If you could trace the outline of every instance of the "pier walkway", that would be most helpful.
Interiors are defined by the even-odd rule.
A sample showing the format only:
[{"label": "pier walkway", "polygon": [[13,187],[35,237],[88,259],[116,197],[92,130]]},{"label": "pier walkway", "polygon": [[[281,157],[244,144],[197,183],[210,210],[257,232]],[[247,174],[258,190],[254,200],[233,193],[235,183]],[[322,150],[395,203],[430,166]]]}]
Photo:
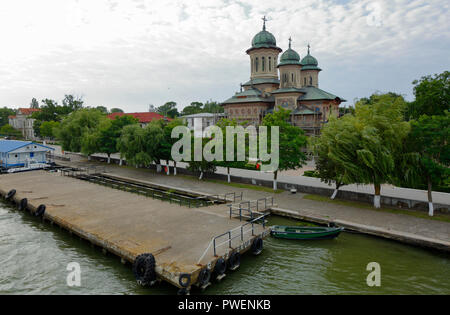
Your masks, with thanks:
[{"label": "pier walkway", "polygon": [[[1,175],[0,192],[3,196],[13,189],[17,191],[14,198],[17,203],[27,197],[29,207],[33,212],[41,204],[46,205],[45,220],[52,222],[131,263],[142,253],[152,253],[156,261],[156,271],[158,278],[180,287],[180,275],[186,273],[191,276],[191,284],[195,284],[201,270],[207,268],[211,271],[219,257],[228,258],[232,252],[244,253],[250,249],[254,239],[258,237],[265,238],[270,231],[259,224],[247,224],[237,219],[230,219],[229,210],[225,204],[199,208],[191,208],[115,189],[54,173],[40,171]],[[221,239],[216,239],[216,256],[214,256],[213,238],[228,231],[233,231],[232,240],[228,240],[228,235]]]},{"label": "pier walkway", "polygon": [[[305,199],[305,194],[300,193],[292,194],[286,191],[279,193],[268,192],[251,189],[234,187],[218,181],[199,180],[191,176],[170,176],[150,170],[130,167],[123,167],[97,162],[86,163],[85,159],[73,165],[95,165],[104,167],[108,174],[116,174],[127,177],[150,181],[156,183],[181,187],[188,187],[208,193],[213,193],[218,191],[229,192],[243,192],[246,200],[255,200],[268,197],[274,197],[277,203],[275,213],[288,217],[306,220],[319,223],[340,222],[349,228],[353,226],[355,230],[378,236],[421,246],[434,248],[450,252],[450,222],[427,219],[401,213],[391,213],[339,204]],[[446,216],[450,219],[450,215]]]}]

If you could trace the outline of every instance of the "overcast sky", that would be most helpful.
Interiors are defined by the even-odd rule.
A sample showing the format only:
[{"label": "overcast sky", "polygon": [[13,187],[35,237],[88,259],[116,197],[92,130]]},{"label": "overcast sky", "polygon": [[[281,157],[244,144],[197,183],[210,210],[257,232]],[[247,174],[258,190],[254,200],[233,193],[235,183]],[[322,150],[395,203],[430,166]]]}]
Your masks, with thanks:
[{"label": "overcast sky", "polygon": [[87,106],[119,107],[127,111],[146,111],[149,103],[159,106],[168,101],[178,102],[179,110],[193,101],[223,101],[239,90],[239,83],[248,81],[250,73],[249,57],[244,53],[251,45],[252,37],[262,29],[262,15],[268,15],[267,29],[276,37],[278,46],[286,51],[290,35],[293,39],[293,47],[303,59],[306,53],[306,46],[310,41],[313,55],[318,59],[322,71],[319,78],[320,88],[346,99],[352,105],[355,98],[367,96],[376,91],[392,91],[403,94],[412,99],[412,81],[426,75],[450,70],[450,20],[448,0],[378,0],[374,1],[316,0],[196,0],[182,1],[160,0],[0,0],[0,107],[27,107],[33,97],[38,99],[51,98],[60,101],[66,93],[82,96]]}]

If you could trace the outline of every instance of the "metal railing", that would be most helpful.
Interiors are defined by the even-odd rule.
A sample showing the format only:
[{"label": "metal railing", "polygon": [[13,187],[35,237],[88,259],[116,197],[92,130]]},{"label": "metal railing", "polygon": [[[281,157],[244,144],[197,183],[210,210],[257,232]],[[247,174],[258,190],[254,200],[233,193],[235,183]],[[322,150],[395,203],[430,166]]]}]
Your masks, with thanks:
[{"label": "metal railing", "polygon": [[[234,239],[240,238],[240,242],[244,242],[245,235],[251,232],[251,236],[255,236],[255,224],[261,221],[264,229],[265,227],[265,217],[270,214],[262,214],[260,217],[256,218],[251,221],[244,224],[228,231],[213,238],[200,258],[197,263],[199,265],[212,246],[213,249],[214,257],[218,257],[217,253],[217,249],[223,245],[228,244],[228,248],[232,249],[232,243]],[[219,243],[218,242],[219,239],[225,237],[223,236],[228,236],[226,240]],[[235,231],[239,231],[239,233],[234,233]],[[249,229],[245,230],[248,225]]]},{"label": "metal railing", "polygon": [[254,216],[263,214],[259,211],[265,211],[269,209],[274,206],[274,201],[273,197],[262,198],[257,200],[249,201],[242,202],[238,204],[232,204],[228,205],[229,207],[230,219],[234,216],[232,215],[238,216],[241,221],[245,218],[252,220],[256,217]]},{"label": "metal railing", "polygon": [[231,201],[234,203],[239,200],[240,201],[242,201],[243,197],[243,192],[238,193],[234,192],[230,192],[232,193],[218,194],[209,195],[201,196],[197,197],[199,198],[203,198],[207,199],[220,201],[227,202]]}]

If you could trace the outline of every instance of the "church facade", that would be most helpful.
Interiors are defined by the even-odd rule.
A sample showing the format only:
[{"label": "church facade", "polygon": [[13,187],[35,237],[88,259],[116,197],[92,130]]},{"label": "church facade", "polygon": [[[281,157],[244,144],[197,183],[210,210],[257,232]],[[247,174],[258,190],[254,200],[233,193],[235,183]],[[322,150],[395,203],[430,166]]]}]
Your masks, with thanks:
[{"label": "church facade", "polygon": [[319,72],[323,71],[318,67],[318,61],[310,53],[310,48],[308,44],[308,53],[303,59],[291,46],[291,39],[289,39],[289,48],[279,57],[282,49],[277,46],[275,37],[266,30],[265,19],[263,17],[264,22],[262,31],[255,35],[252,41],[252,46],[246,52],[250,58],[250,67],[251,73],[250,80],[241,86],[241,91],[222,103],[226,114],[229,119],[235,119],[239,121],[245,121],[256,126],[260,125],[264,116],[281,107],[291,111],[291,123],[303,129],[309,135],[318,135],[323,124],[327,122],[330,115],[338,115],[339,111],[338,107],[345,100],[319,88]]}]

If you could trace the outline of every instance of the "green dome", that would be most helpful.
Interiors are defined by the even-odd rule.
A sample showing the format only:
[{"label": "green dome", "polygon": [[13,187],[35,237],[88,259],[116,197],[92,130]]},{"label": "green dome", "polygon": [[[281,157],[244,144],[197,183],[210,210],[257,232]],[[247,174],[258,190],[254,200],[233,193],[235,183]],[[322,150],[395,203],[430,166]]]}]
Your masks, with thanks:
[{"label": "green dome", "polygon": [[316,58],[312,56],[308,53],[308,55],[303,58],[301,62],[302,65],[305,66],[318,66],[318,62]]},{"label": "green dome", "polygon": [[262,31],[255,35],[252,41],[252,48],[268,48],[272,47],[277,48],[276,45],[276,40],[273,34],[265,30]]},{"label": "green dome", "polygon": [[300,57],[298,53],[294,50],[290,48],[284,52],[281,57],[280,60],[279,66],[284,65],[300,65]]},{"label": "green dome", "polygon": [[308,52],[307,56],[304,57],[301,62],[302,67],[302,71],[305,70],[317,70],[321,71],[320,67],[319,69],[318,67],[318,63],[317,59],[310,54],[310,47],[308,44]]}]

